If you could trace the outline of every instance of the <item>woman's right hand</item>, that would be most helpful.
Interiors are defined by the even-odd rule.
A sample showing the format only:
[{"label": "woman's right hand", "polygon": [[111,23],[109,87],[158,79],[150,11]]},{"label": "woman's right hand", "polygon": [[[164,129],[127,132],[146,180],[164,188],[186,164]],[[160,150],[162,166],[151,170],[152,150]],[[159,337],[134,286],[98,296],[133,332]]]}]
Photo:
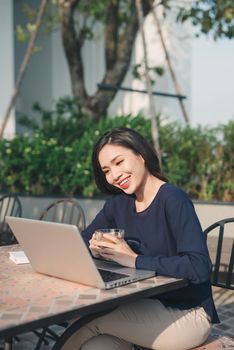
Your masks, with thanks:
[{"label": "woman's right hand", "polygon": [[89,248],[93,256],[93,257],[98,258],[100,258],[100,248],[97,244],[101,242],[96,239],[96,235],[95,232],[92,236],[92,237],[89,241]]}]

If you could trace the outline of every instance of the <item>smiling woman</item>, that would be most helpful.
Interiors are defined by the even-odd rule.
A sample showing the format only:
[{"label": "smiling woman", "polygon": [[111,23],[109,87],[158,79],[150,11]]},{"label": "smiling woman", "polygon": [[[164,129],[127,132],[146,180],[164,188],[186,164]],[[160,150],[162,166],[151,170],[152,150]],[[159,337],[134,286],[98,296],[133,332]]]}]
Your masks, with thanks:
[{"label": "smiling woman", "polygon": [[[140,134],[131,129],[125,128],[116,128],[109,132],[105,133],[94,148],[92,161],[93,161],[94,176],[97,185],[102,192],[111,194],[116,193],[122,193],[120,186],[116,186],[107,179],[111,177],[110,170],[115,171],[115,168],[120,168],[121,166],[125,168],[130,166],[135,169],[136,165],[141,161],[143,162],[144,172],[147,170],[153,177],[163,181],[168,181],[163,175],[161,171],[158,158],[154,149]],[[124,179],[122,177],[120,180],[123,186]],[[108,154],[108,159],[105,159],[105,154]],[[127,178],[131,175],[127,173]],[[113,176],[116,176],[115,172]],[[128,163],[132,162],[131,165]]]},{"label": "smiling woman", "polygon": [[[122,190],[127,194],[135,194],[136,200],[135,198],[136,211],[142,211],[148,207],[152,201],[160,187],[165,182],[152,175],[145,166],[144,158],[139,154],[135,153],[130,149],[118,145],[106,144],[101,150],[98,157],[99,163],[105,175],[106,181],[110,184]],[[145,189],[149,189],[147,195],[145,195]]]},{"label": "smiling woman", "polygon": [[[184,350],[198,346],[206,340],[211,330],[212,324],[219,322],[213,301],[210,282],[211,264],[206,244],[205,237],[191,201],[185,192],[168,182],[161,172],[157,155],[154,149],[139,133],[127,128],[115,128],[103,135],[94,147],[93,156],[93,164],[94,174],[97,186],[104,192],[113,194],[93,221],[83,232],[83,237],[93,256],[110,260],[125,266],[140,269],[151,270],[158,274],[187,279],[189,282],[188,286],[174,292],[166,293],[154,298],[140,300],[134,303],[122,306],[106,315],[94,320],[74,334],[64,346],[63,349],[131,349],[134,344],[152,349],[163,350],[171,349]],[[108,242],[97,239],[95,232],[99,229],[107,229],[112,227],[121,228],[125,231],[124,240],[113,237]],[[130,242],[139,242],[137,249]],[[176,335],[176,345],[174,341]]]}]

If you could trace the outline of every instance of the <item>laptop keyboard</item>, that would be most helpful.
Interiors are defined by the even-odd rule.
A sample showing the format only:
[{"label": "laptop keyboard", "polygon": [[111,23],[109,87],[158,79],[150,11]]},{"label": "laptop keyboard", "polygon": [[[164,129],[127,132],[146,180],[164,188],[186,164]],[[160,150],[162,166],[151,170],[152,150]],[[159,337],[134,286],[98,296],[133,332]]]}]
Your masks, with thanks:
[{"label": "laptop keyboard", "polygon": [[108,282],[116,280],[122,278],[129,277],[129,275],[118,273],[111,271],[102,269],[98,269],[99,272],[104,282]]}]

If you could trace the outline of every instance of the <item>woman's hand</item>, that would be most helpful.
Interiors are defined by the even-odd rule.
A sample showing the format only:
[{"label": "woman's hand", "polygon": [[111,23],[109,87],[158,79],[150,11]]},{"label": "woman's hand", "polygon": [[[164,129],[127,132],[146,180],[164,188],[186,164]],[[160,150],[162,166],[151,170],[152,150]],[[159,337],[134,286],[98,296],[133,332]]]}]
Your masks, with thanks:
[{"label": "woman's hand", "polygon": [[137,255],[129,246],[124,239],[119,238],[108,234],[104,234],[104,239],[97,240],[94,234],[89,242],[90,246],[89,247],[94,257],[100,257],[104,259],[114,261],[124,266],[131,267],[135,267],[135,263]]},{"label": "woman's hand", "polygon": [[92,237],[89,241],[89,248],[93,256],[93,257],[98,258],[100,258],[101,257],[100,252],[101,250],[98,244],[99,242],[100,244],[100,241],[96,239],[96,235],[95,232],[92,236]]}]

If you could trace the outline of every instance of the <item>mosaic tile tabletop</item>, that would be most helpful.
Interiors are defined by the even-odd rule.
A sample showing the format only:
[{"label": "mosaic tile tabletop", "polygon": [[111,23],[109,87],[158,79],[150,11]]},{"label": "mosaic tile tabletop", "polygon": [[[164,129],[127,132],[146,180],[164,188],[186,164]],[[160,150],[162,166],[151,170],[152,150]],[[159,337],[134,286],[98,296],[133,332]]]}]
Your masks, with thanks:
[{"label": "mosaic tile tabletop", "polygon": [[101,290],[96,288],[75,283],[37,273],[32,268],[30,264],[17,265],[9,259],[9,251],[21,250],[18,245],[10,246],[0,247],[0,338],[4,336],[4,330],[19,325],[28,324],[32,321],[42,319],[51,316],[57,315],[63,312],[80,309],[84,306],[100,303],[102,301],[113,299],[153,287],[173,283],[177,279],[159,276],[110,290]]}]

